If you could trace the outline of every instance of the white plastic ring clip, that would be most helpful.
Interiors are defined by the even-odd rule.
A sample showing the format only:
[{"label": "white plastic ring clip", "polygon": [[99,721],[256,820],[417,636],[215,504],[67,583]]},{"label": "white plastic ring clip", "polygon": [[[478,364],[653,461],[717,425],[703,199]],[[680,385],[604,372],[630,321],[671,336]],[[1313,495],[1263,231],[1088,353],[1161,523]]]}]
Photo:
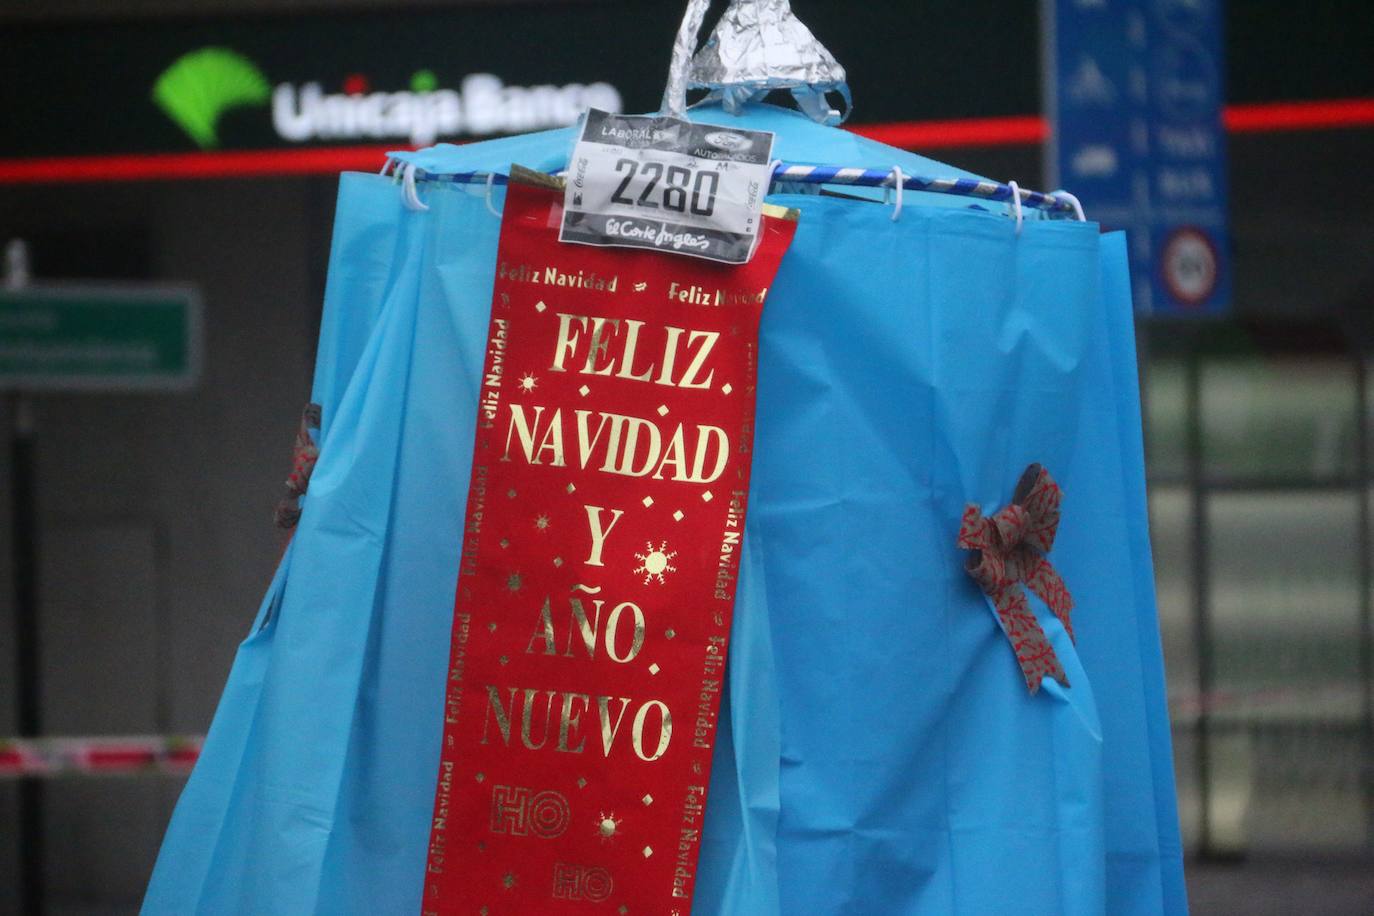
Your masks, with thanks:
[{"label": "white plastic ring clip", "polygon": [[486,206],[490,213],[499,219],[502,215],[500,211],[496,209],[492,201],[492,197],[496,173],[492,172],[488,172],[486,180],[485,201]]},{"label": "white plastic ring clip", "polygon": [[402,200],[407,209],[414,211],[428,211],[429,207],[420,200],[417,193],[415,176],[416,168],[415,163],[406,163],[402,169]]},{"label": "white plastic ring clip", "polygon": [[1060,190],[1055,192],[1053,196],[1066,200],[1073,206],[1076,217],[1078,221],[1086,221],[1084,210],[1078,198],[1069,192]]},{"label": "white plastic ring clip", "polygon": [[896,221],[899,219],[903,205],[903,197],[905,176],[899,166],[894,165],[892,169],[892,178],[895,195],[893,212],[891,216],[891,221]]},{"label": "white plastic ring clip", "polygon": [[1012,211],[1015,221],[1015,233],[1018,237],[1022,231],[1024,219],[1020,189],[1017,182],[1013,180],[1008,182],[1008,186],[1011,191],[1011,201]]}]

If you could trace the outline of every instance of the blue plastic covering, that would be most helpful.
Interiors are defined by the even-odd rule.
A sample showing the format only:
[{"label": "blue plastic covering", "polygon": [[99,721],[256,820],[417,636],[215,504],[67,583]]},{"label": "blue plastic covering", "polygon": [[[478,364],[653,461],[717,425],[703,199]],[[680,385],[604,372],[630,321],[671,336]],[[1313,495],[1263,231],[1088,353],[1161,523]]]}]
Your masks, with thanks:
[{"label": "blue plastic covering", "polygon": [[[803,214],[764,311],[753,488],[723,710],[694,913],[757,916],[802,914],[1185,913],[1186,907],[1148,537],[1129,287],[1123,239],[1085,223],[1029,221],[1018,238],[1009,219],[954,200],[911,195],[896,223],[882,205],[809,195],[778,195]],[[379,176],[348,174],[341,185],[313,399],[323,405],[322,451],[296,535],[233,668],[201,758],[176,809],[145,902],[145,913],[418,914],[438,755],[447,649],[499,221],[487,211],[483,186],[421,186],[429,212],[405,211],[396,184]],[[1065,490],[1063,523],[1051,558],[1074,594],[1077,642],[1032,598],[1073,686],[1046,683],[1029,697],[1011,649],[953,545],[966,502],[1000,508],[1028,463],[1043,462]],[[968,174],[765,106],[750,106],[742,123],[778,132],[776,155],[796,162],[889,166],[930,175]],[[573,135],[556,131],[468,146],[442,146],[405,156],[432,173],[559,167]],[[730,116],[698,108],[692,116],[717,121]]]}]

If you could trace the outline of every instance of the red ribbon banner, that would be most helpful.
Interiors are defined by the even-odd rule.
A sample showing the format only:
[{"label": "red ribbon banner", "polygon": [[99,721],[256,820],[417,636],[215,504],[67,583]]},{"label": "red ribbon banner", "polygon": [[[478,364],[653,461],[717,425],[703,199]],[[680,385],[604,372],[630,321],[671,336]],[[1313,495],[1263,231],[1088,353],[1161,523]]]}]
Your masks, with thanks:
[{"label": "red ribbon banner", "polygon": [[454,618],[442,748],[422,908],[424,914],[686,914],[690,912],[748,495],[759,318],[765,297],[796,226],[789,216],[766,215],[757,251],[747,265],[731,266],[659,252],[559,244],[561,194],[512,181],[504,211]]}]

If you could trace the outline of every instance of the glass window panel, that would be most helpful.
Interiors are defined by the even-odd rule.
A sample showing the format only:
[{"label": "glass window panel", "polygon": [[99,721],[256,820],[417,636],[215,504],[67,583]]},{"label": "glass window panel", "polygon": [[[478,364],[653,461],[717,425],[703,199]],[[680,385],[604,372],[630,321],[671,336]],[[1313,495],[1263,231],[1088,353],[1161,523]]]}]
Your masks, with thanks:
[{"label": "glass window panel", "polygon": [[1192,538],[1193,517],[1191,491],[1185,486],[1154,483],[1150,488],[1150,526],[1162,644],[1164,653],[1173,741],[1180,821],[1185,848],[1196,848],[1200,831],[1200,816],[1196,751],[1197,668]]},{"label": "glass window panel", "polygon": [[1204,467],[1211,478],[1328,479],[1356,473],[1356,392],[1354,368],[1348,359],[1307,355],[1300,358],[1217,359],[1206,362],[1202,368],[1201,395],[1203,410]]},{"label": "glass window panel", "polygon": [[[1366,494],[1370,515],[1366,518],[1372,527],[1366,543],[1374,547],[1374,483],[1370,484]],[[1374,576],[1367,572],[1369,586],[1365,613],[1369,614],[1374,613]],[[1374,678],[1364,684],[1366,705],[1366,710],[1374,710]],[[1374,567],[1374,555],[1364,557],[1368,566]],[[1369,766],[1374,767],[1374,748],[1370,748]],[[1374,646],[1363,646],[1361,651],[1374,654]],[[1365,670],[1367,674],[1374,674],[1368,666]],[[1370,627],[1374,630],[1374,620],[1370,620]],[[1374,664],[1374,658],[1370,658],[1370,664]],[[1371,843],[1374,844],[1374,836],[1371,836]],[[1374,811],[1370,816],[1374,819]],[[1374,823],[1370,826],[1374,830]]]},{"label": "glass window panel", "polygon": [[1367,442],[1366,461],[1366,473],[1369,479],[1374,479],[1374,360],[1366,360],[1364,364],[1365,385],[1365,400],[1366,414],[1365,418]]},{"label": "glass window panel", "polygon": [[1360,783],[1362,753],[1359,612],[1358,508],[1353,491],[1321,493],[1215,493],[1209,498],[1211,646],[1214,680],[1209,704],[1211,764],[1209,779],[1214,846],[1252,850],[1350,847],[1363,842],[1366,826]]},{"label": "glass window panel", "polygon": [[1201,822],[1200,785],[1197,755],[1197,733],[1193,719],[1181,719],[1178,713],[1174,711],[1172,734],[1175,767],[1176,789],[1181,838],[1185,850],[1190,853],[1197,850],[1201,839]]},{"label": "glass window panel", "polygon": [[1195,630],[1195,607],[1192,568],[1192,533],[1193,519],[1191,493],[1186,486],[1154,484],[1150,488],[1150,522],[1159,616],[1170,698],[1184,700],[1196,693],[1197,681],[1197,660]]},{"label": "glass window panel", "polygon": [[1327,722],[1255,724],[1243,730],[1252,769],[1245,814],[1246,848],[1256,852],[1363,851],[1366,847],[1367,819],[1361,777],[1365,753],[1362,729],[1356,722],[1340,725]]},{"label": "glass window panel", "polygon": [[1186,439],[1186,374],[1183,360],[1175,358],[1157,358],[1149,362],[1144,378],[1144,392],[1146,427],[1147,470],[1152,477],[1178,477],[1186,473],[1187,465]]},{"label": "glass window panel", "polygon": [[[1280,707],[1305,716],[1352,715],[1358,708],[1353,691],[1340,698],[1331,688],[1354,686],[1358,675],[1359,577],[1357,491],[1286,493],[1213,493],[1209,501],[1211,630],[1216,686],[1232,692],[1260,695],[1253,712],[1269,714]],[[1297,706],[1278,695],[1303,695]]]}]

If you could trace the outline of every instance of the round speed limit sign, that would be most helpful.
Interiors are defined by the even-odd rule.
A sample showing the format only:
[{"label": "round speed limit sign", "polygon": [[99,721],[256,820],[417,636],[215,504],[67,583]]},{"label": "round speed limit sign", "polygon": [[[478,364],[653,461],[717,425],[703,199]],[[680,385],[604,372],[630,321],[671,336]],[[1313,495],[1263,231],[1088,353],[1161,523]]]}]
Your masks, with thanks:
[{"label": "round speed limit sign", "polygon": [[1167,238],[1162,251],[1161,269],[1167,290],[1180,303],[1189,306],[1199,306],[1209,299],[1218,285],[1219,261],[1216,248],[1211,239],[1201,230],[1189,226],[1175,231]]}]

